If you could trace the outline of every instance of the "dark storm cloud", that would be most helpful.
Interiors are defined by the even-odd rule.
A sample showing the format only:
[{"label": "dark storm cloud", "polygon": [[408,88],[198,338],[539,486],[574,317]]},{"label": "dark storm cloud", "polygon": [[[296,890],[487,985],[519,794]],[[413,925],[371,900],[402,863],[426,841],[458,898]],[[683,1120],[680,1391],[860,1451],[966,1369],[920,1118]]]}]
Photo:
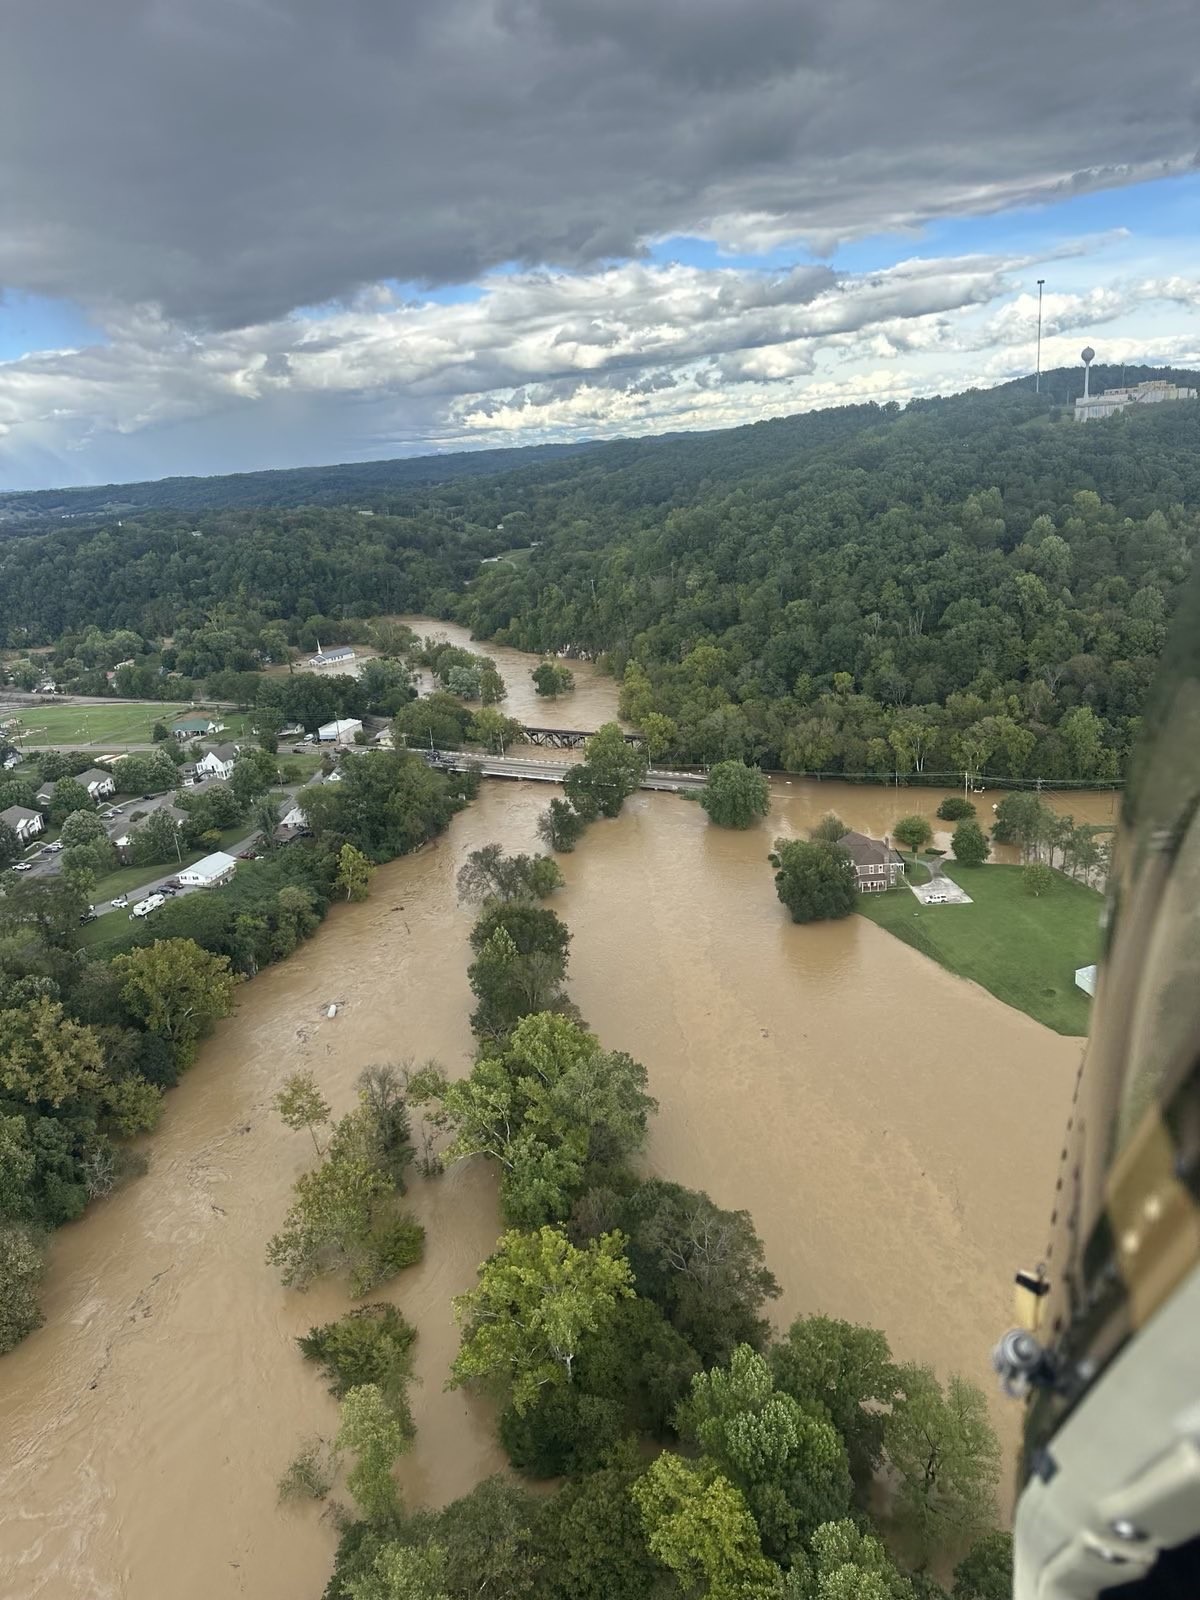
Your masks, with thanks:
[{"label": "dark storm cloud", "polygon": [[29,0],[7,6],[0,57],[0,284],[95,303],[157,303],[174,319],[239,327],[382,280],[465,281],[502,262],[583,267],[635,253],[654,235],[693,231],[748,244],[792,235],[826,247],[837,239],[1132,180],[1189,163],[1197,145],[1195,63],[1200,53],[1200,7],[1192,0],[1065,0],[984,6],[952,0],[468,0]]}]

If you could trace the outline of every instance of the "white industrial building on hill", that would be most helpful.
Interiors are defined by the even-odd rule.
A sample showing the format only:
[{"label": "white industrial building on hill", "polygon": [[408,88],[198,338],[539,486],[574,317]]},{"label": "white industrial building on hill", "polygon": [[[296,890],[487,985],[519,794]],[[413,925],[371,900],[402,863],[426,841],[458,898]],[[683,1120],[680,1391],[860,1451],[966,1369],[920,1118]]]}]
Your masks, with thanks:
[{"label": "white industrial building on hill", "polygon": [[1078,423],[1114,415],[1128,407],[1184,400],[1196,400],[1198,392],[1195,388],[1183,387],[1166,380],[1149,380],[1133,386],[1111,389],[1095,395],[1089,392],[1090,366],[1096,352],[1088,346],[1082,353],[1085,370],[1084,395],[1075,401],[1075,416]]}]

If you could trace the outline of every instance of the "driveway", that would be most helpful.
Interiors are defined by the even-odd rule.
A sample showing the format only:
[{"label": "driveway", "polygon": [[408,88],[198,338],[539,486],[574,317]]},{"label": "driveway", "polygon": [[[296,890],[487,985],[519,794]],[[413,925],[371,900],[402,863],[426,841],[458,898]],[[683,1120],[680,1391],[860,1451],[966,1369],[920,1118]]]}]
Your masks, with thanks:
[{"label": "driveway", "polygon": [[[953,880],[947,877],[943,873],[920,885],[908,883],[910,890],[922,905],[954,904],[959,905],[972,904],[972,899]],[[931,902],[931,896],[938,897]]]}]

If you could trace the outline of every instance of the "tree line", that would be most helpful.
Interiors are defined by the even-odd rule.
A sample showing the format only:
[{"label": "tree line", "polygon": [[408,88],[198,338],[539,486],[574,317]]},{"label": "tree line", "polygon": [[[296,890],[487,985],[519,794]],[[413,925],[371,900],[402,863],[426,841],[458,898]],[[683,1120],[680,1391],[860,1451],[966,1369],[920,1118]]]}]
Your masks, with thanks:
[{"label": "tree line", "polygon": [[[975,1386],[893,1358],[883,1333],[825,1316],[801,1317],[775,1336],[764,1312],[780,1292],[749,1214],[718,1207],[707,1194],[637,1172],[654,1106],[642,1064],[602,1046],[566,991],[571,933],[546,902],[563,880],[548,856],[509,856],[494,844],[472,853],[459,875],[459,895],[480,908],[470,939],[477,1057],[467,1078],[452,1079],[434,1064],[384,1072],[391,1090],[404,1083],[403,1158],[433,1175],[461,1160],[486,1159],[498,1167],[505,1230],[471,1290],[454,1304],[462,1339],[449,1382],[488,1392],[500,1405],[499,1439],[521,1478],[566,1480],[551,1497],[497,1476],[440,1511],[411,1510],[399,1499],[391,1469],[415,1438],[407,1396],[414,1331],[392,1306],[366,1305],[300,1339],[300,1354],[319,1365],[341,1407],[334,1437],[307,1440],[281,1480],[281,1495],[328,1497],[343,1478],[353,1509],[338,1511],[343,1530],[326,1600],[460,1600],[486,1592],[544,1600],[642,1600],[649,1595],[707,1594],[718,1600],[933,1600],[944,1593],[929,1569],[955,1558],[954,1600],[1006,1600],[1011,1572],[1009,1537],[992,1530],[999,1450]],[[304,1254],[318,1237],[332,1269],[348,1271],[359,1296],[375,1287],[371,1204],[312,1200],[324,1172],[367,1144],[367,1163],[381,1171],[365,1085],[356,1108],[327,1138],[321,1165],[296,1185]],[[315,1083],[301,1075],[289,1079],[279,1103],[291,1126],[317,1134],[330,1116]],[[307,1230],[315,1217],[352,1219],[349,1239]],[[882,1476],[892,1489],[887,1519],[873,1514],[872,1484]],[[382,1178],[373,1190],[394,1218],[396,1183]],[[268,1254],[290,1271],[291,1251],[275,1239]],[[371,1268],[365,1281],[356,1265],[364,1249]]]}]

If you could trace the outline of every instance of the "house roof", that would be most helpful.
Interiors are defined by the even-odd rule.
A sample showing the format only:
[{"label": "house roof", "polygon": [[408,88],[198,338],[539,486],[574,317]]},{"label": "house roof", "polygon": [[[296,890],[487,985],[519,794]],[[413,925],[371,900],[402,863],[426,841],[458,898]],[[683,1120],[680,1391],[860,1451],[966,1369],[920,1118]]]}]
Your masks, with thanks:
[{"label": "house roof", "polygon": [[92,783],[113,782],[113,773],[100,768],[94,767],[80,774],[76,780],[85,787]]},{"label": "house roof", "polygon": [[57,786],[57,781],[50,780],[42,783],[36,792],[36,798],[41,799],[52,799],[55,793]]},{"label": "house roof", "polygon": [[903,865],[902,857],[884,842],[855,831],[849,831],[838,840],[840,847],[847,851],[856,866],[877,865]]},{"label": "house roof", "polygon": [[238,754],[238,747],[231,742],[212,746],[206,753],[223,762],[232,762]]},{"label": "house roof", "polygon": [[181,870],[180,877],[207,879],[215,879],[236,868],[237,863],[235,858],[219,850]]},{"label": "house roof", "polygon": [[27,822],[33,820],[41,820],[40,813],[20,806],[15,805],[0,811],[0,819],[15,829],[19,823]]},{"label": "house roof", "polygon": [[225,786],[225,779],[212,774],[203,778],[189,787],[188,794],[203,794]]},{"label": "house roof", "polygon": [[206,731],[214,725],[211,718],[203,716],[196,716],[179,719],[173,725],[174,731]]}]

